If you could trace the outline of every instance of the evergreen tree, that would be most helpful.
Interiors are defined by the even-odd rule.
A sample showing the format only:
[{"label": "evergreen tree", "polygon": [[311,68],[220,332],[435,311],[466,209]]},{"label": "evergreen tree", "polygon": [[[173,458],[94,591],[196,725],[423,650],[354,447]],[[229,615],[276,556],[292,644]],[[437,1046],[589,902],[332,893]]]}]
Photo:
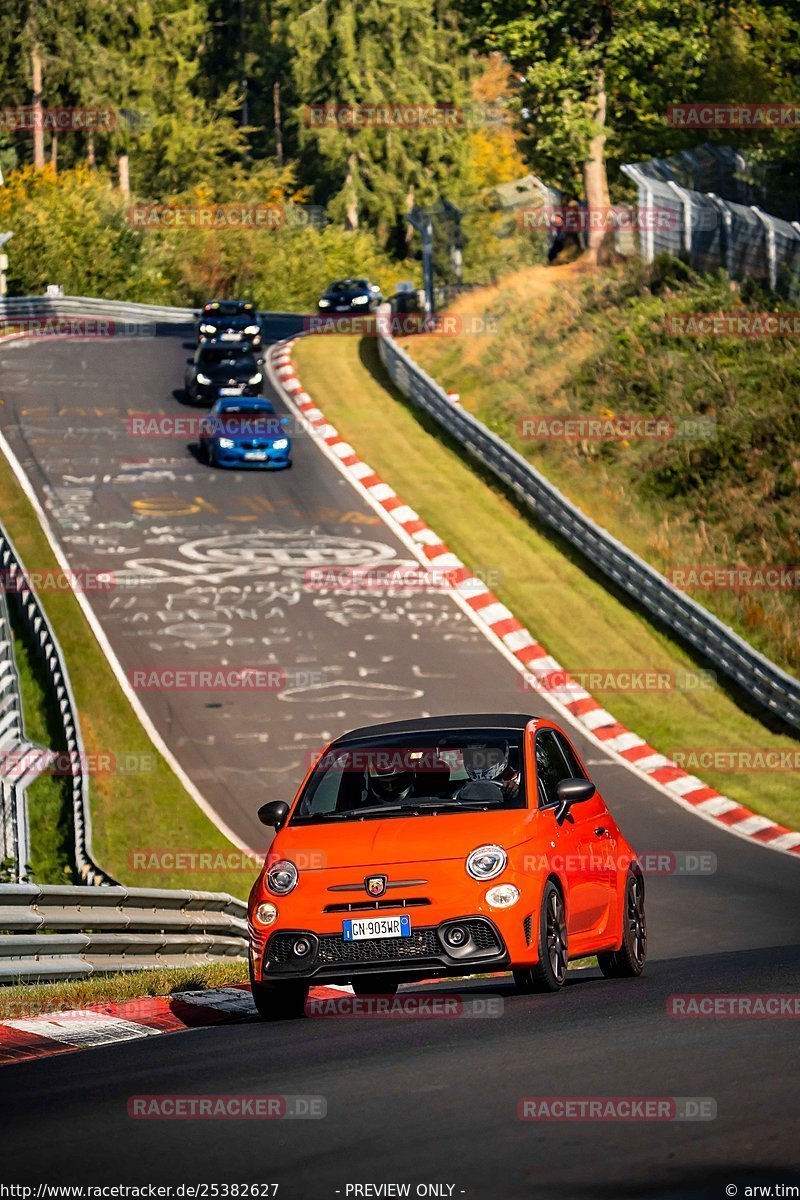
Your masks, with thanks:
[{"label": "evergreen tree", "polygon": [[455,113],[468,99],[469,63],[451,19],[425,0],[320,0],[311,7],[297,0],[279,0],[279,30],[289,53],[289,91],[294,103],[294,129],[301,155],[303,178],[314,183],[318,198],[329,205],[331,216],[353,229],[366,221],[385,239],[412,206],[432,204],[443,192],[456,198],[462,193],[467,175],[468,139],[458,117],[449,117],[450,127],[412,128],[402,124],[366,125],[355,128],[310,123],[309,111],[317,113],[326,106],[449,106]]}]

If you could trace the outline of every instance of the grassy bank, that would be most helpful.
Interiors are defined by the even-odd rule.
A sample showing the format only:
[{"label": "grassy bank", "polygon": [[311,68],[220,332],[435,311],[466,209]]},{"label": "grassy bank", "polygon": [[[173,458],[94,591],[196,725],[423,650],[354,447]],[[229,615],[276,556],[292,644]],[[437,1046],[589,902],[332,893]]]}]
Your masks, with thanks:
[{"label": "grassy bank", "polygon": [[[390,385],[378,359],[375,339],[332,336],[301,339],[293,351],[299,377],[334,425],[376,471],[411,505],[473,570],[487,572],[501,581],[492,589],[566,669],[575,672],[621,669],[667,672],[677,681],[697,679],[698,664],[663,632],[608,591],[604,585],[528,521],[501,491],[481,478],[442,437],[438,427],[416,413]],[[769,733],[757,719],[744,713],[722,689],[716,686],[658,691],[595,690],[596,696],[615,716],[667,755],[711,748],[750,751],[757,748],[794,750],[793,739]],[[796,827],[800,824],[800,803],[794,775],[789,772],[701,770],[702,779],[759,812]],[[536,697],[520,692],[520,708],[529,707]]]},{"label": "grassy bank", "polygon": [[[90,794],[93,825],[93,854],[100,865],[117,880],[135,886],[221,890],[244,898],[258,870],[254,864],[245,862],[189,795],[164,759],[156,752],[119,685],[72,592],[51,590],[41,599],[66,660],[79,713],[86,755],[138,762],[142,769],[127,773],[101,772],[91,776]],[[28,570],[59,572],[59,568],[37,518],[5,459],[0,455],[0,510],[4,524]],[[50,780],[41,780],[32,807],[32,841],[36,840],[33,856],[44,855],[39,869],[48,872],[62,861],[56,848],[68,834],[48,828],[58,803]],[[133,868],[133,854],[140,850],[177,851],[211,855],[211,869],[176,870]],[[48,741],[45,725],[34,722],[29,735]],[[32,673],[25,684],[32,698],[35,688]],[[44,842],[37,839],[44,827]],[[185,857],[182,862],[199,862]]]},{"label": "grassy bank", "polygon": [[[459,391],[462,403],[527,458],[596,521],[664,573],[699,566],[793,566],[800,562],[800,415],[800,361],[794,336],[696,336],[682,333],[679,317],[700,313],[756,314],[782,311],[774,296],[732,286],[725,277],[702,278],[680,263],[664,259],[649,276],[639,264],[592,274],[580,263],[521,271],[494,287],[463,297],[453,310],[463,316],[492,315],[494,332],[451,337],[405,339],[406,349],[445,387]],[[692,590],[690,594],[728,623],[760,651],[796,675],[800,670],[800,591],[743,586],[737,590]],[[565,438],[541,432],[552,419],[566,416],[666,418],[675,425],[669,433],[613,442],[584,437]]]},{"label": "grassy bank", "polygon": [[168,996],[176,992],[227,986],[249,981],[246,961],[234,961],[204,965],[118,973],[91,977],[85,980],[13,985],[0,989],[0,1021],[66,1011],[109,1002],[118,1002],[145,997]]},{"label": "grassy bank", "polygon": [[[32,882],[63,885],[79,882],[75,869],[72,803],[69,777],[43,773],[29,785],[27,792],[30,838],[29,872]],[[32,646],[12,600],[9,605],[9,613],[12,627],[15,659],[19,678],[25,736],[31,741],[58,751],[64,750],[63,729],[59,727],[55,706],[47,689],[44,669]]]}]

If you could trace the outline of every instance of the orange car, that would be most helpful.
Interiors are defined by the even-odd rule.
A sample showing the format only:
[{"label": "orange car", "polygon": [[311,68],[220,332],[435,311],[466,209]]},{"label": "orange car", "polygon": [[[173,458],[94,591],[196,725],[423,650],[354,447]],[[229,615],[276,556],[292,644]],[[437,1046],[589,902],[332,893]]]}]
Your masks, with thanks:
[{"label": "orange car", "polygon": [[278,831],[249,899],[250,967],[254,1001],[263,1018],[302,1015],[310,984],[329,982],[350,983],[357,995],[394,992],[403,980],[510,970],[521,989],[555,991],[564,984],[568,960],[596,954],[605,976],[640,975],[645,962],[647,941],[643,876],[635,857],[565,733],[549,720],[504,714],[436,717],[359,729],[332,742],[309,771],[292,806],[275,800],[259,809],[260,820]]}]

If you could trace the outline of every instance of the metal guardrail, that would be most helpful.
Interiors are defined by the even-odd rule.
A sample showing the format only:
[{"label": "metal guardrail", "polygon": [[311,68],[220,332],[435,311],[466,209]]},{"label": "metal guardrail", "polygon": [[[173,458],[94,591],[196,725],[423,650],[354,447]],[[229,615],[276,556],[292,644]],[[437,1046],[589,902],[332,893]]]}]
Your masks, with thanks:
[{"label": "metal guardrail", "polygon": [[68,296],[46,296],[42,297],[10,297],[0,300],[0,319],[6,320],[47,317],[93,317],[135,322],[146,320],[150,322],[164,322],[174,324],[188,324],[195,320],[197,313],[196,309],[142,304],[131,302]]},{"label": "metal guardrail", "polygon": [[[0,576],[7,595],[16,605],[32,644],[39,653],[49,677],[52,696],[61,721],[66,760],[69,764],[72,796],[75,862],[82,880],[88,884],[101,885],[115,883],[93,860],[91,850],[91,815],[89,803],[89,782],[77,708],[73,695],[62,651],[35,593],[30,586],[22,562],[4,529],[0,525]],[[20,853],[21,874],[27,859]]]},{"label": "metal guardrail", "polygon": [[0,587],[0,858],[6,870],[10,869],[18,880],[23,878],[28,855],[28,834],[27,809],[24,789],[11,773],[4,769],[8,754],[15,755],[24,741],[19,680],[13,649],[13,639],[4,591]]},{"label": "metal guardrail", "polygon": [[156,967],[198,965],[230,958],[245,959],[247,952],[246,903],[220,893],[140,889],[112,886],[100,888],[24,885],[0,885],[0,984],[79,978],[102,972],[143,970]]},{"label": "metal guardrail", "polygon": [[[8,297],[0,300],[0,322],[11,323],[15,320],[26,320],[50,318],[92,318],[116,322],[113,332],[115,336],[148,336],[156,332],[155,327],[158,323],[184,326],[193,325],[199,314],[199,309],[145,304],[133,302],[66,296],[45,296],[41,297]],[[274,336],[289,336],[302,330],[304,319],[302,314],[259,311],[259,318],[268,321]]]},{"label": "metal guardrail", "polygon": [[451,402],[443,389],[383,330],[378,339],[379,355],[394,384],[411,401],[435,419],[471,456],[479,461],[518,496],[534,515],[564,538],[611,581],[668,628],[709,660],[714,669],[738,685],[767,711],[795,729],[800,731],[800,683],[758,652],[710,612],[673,586],[666,578],[584,514],[526,460],[474,416]]}]

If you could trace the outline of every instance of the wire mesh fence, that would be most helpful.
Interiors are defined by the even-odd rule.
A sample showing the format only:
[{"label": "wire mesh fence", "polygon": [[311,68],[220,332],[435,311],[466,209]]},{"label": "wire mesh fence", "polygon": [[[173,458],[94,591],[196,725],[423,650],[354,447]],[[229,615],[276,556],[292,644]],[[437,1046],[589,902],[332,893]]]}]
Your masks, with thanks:
[{"label": "wire mesh fence", "polygon": [[[800,298],[800,223],[764,211],[754,200],[763,198],[764,190],[751,180],[745,157],[729,147],[703,147],[666,159],[652,159],[643,163],[622,165],[622,171],[636,184],[639,213],[651,214],[652,219],[639,223],[639,251],[644,261],[649,263],[664,252],[683,259],[703,272],[724,269],[732,280],[752,279],[792,299]],[[711,182],[716,190],[705,190]]]}]

